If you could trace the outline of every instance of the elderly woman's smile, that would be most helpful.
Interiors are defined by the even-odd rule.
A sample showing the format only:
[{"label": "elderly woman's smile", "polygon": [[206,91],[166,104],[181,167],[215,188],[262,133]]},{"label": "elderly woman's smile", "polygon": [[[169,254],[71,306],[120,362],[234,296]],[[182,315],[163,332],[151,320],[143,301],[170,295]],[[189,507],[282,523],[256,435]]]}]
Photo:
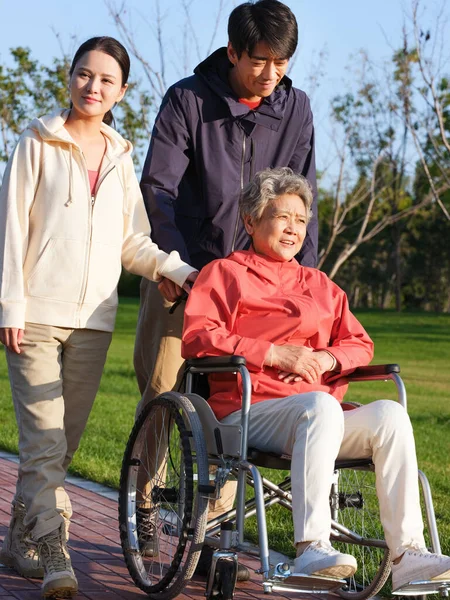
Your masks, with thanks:
[{"label": "elderly woman's smile", "polygon": [[252,243],[255,251],[278,261],[290,261],[300,250],[305,237],[308,218],[307,211],[304,201],[296,194],[286,193],[278,196],[265,207],[259,219],[249,216],[244,217],[244,221],[247,232],[252,238]]}]

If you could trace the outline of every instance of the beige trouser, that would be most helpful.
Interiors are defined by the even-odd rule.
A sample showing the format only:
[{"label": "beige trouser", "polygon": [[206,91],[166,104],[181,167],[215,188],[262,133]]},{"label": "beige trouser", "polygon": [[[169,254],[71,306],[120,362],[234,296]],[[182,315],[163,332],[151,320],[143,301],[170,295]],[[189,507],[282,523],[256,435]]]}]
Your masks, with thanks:
[{"label": "beige trouser", "polygon": [[151,282],[144,278],[141,282],[140,295],[140,304],[134,352],[134,365],[140,392],[142,397],[137,409],[137,415],[141,411],[144,405],[158,395],[176,388],[177,381],[181,380],[184,362],[181,353],[181,342],[184,314],[184,303],[177,307],[173,314],[168,313],[173,303],[166,301],[159,292],[157,283]]},{"label": "beige trouser", "polygon": [[[177,307],[173,314],[168,313],[173,303],[165,300],[159,292],[157,283],[151,282],[143,278],[141,283],[140,294],[140,305],[134,353],[134,366],[139,387],[142,397],[136,411],[136,416],[140,413],[146,403],[161,393],[178,388],[182,378],[184,361],[181,355],[181,343],[184,315],[184,303]],[[231,481],[222,488],[222,497],[215,501],[210,501],[209,512],[209,518],[212,519],[231,508],[235,496],[236,482]],[[151,453],[151,440],[148,440],[149,449]],[[143,482],[139,482],[140,488],[143,489]],[[160,472],[160,477],[164,479],[164,474]]]},{"label": "beige trouser", "polygon": [[[371,457],[375,466],[377,495],[379,500],[380,517],[384,530],[386,542],[392,553],[394,559],[401,555],[406,547],[417,542],[421,548],[425,546],[418,483],[418,470],[413,433],[409,417],[401,405],[389,400],[379,400],[350,411],[343,411],[335,398],[325,392],[310,392],[280,399],[263,401],[252,405],[250,410],[249,445],[264,451],[292,455],[291,470],[295,543],[320,540],[329,540],[331,527],[329,496],[336,457],[342,459]],[[223,419],[223,423],[238,424],[241,418],[239,410]]]},{"label": "beige trouser", "polygon": [[71,329],[37,324],[26,323],[20,355],[6,351],[13,400],[19,431],[19,455],[20,461],[16,495],[22,497],[26,508],[25,526],[30,527],[32,539],[37,539],[56,529],[64,519],[70,519],[72,512],[70,501],[64,487],[66,472],[81,438],[98,389],[112,335],[108,332],[85,329]]}]

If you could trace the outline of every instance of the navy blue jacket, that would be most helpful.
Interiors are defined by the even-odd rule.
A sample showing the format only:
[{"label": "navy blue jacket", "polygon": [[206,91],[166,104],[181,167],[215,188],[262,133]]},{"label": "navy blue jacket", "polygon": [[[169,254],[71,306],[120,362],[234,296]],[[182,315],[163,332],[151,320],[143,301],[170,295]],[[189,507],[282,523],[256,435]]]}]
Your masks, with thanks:
[{"label": "navy blue jacket", "polygon": [[155,123],[141,181],[141,187],[152,230],[152,238],[164,251],[178,250],[184,261],[199,269],[216,258],[223,258],[234,250],[248,247],[249,240],[239,216],[238,203],[241,190],[256,172],[268,167],[288,166],[308,179],[314,190],[313,217],[308,226],[307,235],[298,258],[304,266],[315,266],[317,259],[317,211],[313,121],[309,100],[304,92],[293,87],[290,79],[285,76],[271,95],[255,111],[240,102],[228,83],[228,73],[230,66],[224,47],[216,51],[196,68],[193,75],[171,86],[164,98]]}]

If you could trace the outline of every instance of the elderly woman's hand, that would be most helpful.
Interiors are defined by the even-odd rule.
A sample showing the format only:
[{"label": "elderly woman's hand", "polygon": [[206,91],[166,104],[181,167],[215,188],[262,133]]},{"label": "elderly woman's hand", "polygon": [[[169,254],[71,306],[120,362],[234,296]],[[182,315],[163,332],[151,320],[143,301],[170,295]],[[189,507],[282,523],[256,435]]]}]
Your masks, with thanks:
[{"label": "elderly woman's hand", "polygon": [[318,381],[322,373],[320,364],[316,359],[313,352],[310,348],[288,345],[278,346],[274,345],[268,355],[265,363],[280,370],[279,377],[288,383],[293,380],[303,379],[310,384]]},{"label": "elderly woman's hand", "polygon": [[[321,375],[332,370],[337,368],[339,365],[330,353],[325,351],[313,351],[315,360],[318,362],[320,369],[320,373]],[[278,377],[286,383],[301,381],[303,377],[295,373],[284,371],[279,371]],[[306,350],[310,350],[307,347]]]}]

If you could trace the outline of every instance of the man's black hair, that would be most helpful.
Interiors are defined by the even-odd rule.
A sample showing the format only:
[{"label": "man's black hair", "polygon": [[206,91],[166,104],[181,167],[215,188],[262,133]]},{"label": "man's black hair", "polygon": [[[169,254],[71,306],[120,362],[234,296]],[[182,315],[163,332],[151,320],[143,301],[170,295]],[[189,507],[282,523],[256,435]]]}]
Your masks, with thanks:
[{"label": "man's black hair", "polygon": [[277,0],[259,0],[255,2],[247,2],[239,5],[231,12],[228,23],[228,34],[229,40],[238,57],[238,59],[245,50],[251,57],[255,47],[259,42],[266,42],[273,56],[283,59],[290,59],[296,50],[298,39],[298,30],[296,18],[288,6]]}]

